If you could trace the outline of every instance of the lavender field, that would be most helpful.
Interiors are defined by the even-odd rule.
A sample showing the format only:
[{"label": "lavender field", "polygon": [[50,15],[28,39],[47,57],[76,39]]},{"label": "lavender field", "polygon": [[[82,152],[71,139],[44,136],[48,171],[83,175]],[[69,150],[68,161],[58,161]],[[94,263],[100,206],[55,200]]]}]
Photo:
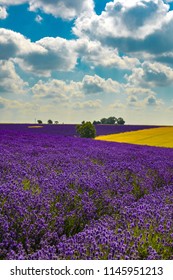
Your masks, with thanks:
[{"label": "lavender field", "polygon": [[[76,124],[65,124],[51,125],[43,124],[39,125],[35,124],[34,125],[28,124],[0,124],[0,130],[10,130],[34,133],[43,134],[57,135],[70,136],[77,136],[76,128]],[[97,135],[104,135],[118,133],[133,131],[142,130],[144,129],[155,128],[159,126],[150,125],[152,126],[146,125],[95,125]],[[40,128],[36,129],[33,128],[38,126],[40,126]]]},{"label": "lavender field", "polygon": [[146,259],[173,259],[173,149],[152,147],[106,142],[67,136],[69,132],[59,133],[48,132],[42,135],[44,128],[32,130],[7,128],[1,124],[0,135],[0,231],[0,259],[27,259],[31,260],[46,259],[50,260],[73,259],[85,260],[129,259],[133,260]]}]

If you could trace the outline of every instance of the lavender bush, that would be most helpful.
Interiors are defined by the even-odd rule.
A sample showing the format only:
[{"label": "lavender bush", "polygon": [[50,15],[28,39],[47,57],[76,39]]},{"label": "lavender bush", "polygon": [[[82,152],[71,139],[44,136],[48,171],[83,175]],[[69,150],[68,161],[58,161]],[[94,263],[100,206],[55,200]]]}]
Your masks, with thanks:
[{"label": "lavender bush", "polygon": [[39,133],[32,133],[21,131],[0,130],[0,212],[0,259],[82,259],[173,259],[173,149],[104,142],[88,139],[50,135],[46,134],[41,138]]}]

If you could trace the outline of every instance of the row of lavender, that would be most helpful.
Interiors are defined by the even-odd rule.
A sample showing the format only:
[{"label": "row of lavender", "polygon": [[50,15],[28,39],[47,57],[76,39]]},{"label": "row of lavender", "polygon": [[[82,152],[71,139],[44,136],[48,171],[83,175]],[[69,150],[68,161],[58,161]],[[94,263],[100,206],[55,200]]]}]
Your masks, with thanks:
[{"label": "row of lavender", "polygon": [[0,130],[0,233],[0,259],[173,259],[173,150],[171,149],[112,143],[69,137],[44,135],[44,139],[37,134],[31,134],[18,131],[6,131]]},{"label": "row of lavender", "polygon": [[[54,135],[73,136],[77,136],[76,128],[76,124],[69,124],[49,125],[45,125],[47,124],[40,125],[41,127],[37,129],[33,127],[37,127],[39,125],[33,124],[0,124],[0,130],[5,130],[3,129],[19,131],[37,133],[41,134],[39,133]],[[118,133],[132,131],[140,130],[144,129],[155,128],[159,126],[135,125],[95,125],[97,135],[104,135]]]}]

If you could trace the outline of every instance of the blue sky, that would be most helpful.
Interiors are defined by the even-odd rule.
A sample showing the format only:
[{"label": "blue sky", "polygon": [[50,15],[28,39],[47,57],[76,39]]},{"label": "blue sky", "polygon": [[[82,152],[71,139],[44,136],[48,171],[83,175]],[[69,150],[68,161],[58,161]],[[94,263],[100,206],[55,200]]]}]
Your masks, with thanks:
[{"label": "blue sky", "polygon": [[36,118],[46,122],[50,119],[66,123],[80,123],[83,119],[92,121],[111,116],[123,117],[127,124],[172,124],[173,100],[173,1],[153,0],[82,0],[53,0],[49,1],[43,0],[0,0],[0,122],[34,122]]}]

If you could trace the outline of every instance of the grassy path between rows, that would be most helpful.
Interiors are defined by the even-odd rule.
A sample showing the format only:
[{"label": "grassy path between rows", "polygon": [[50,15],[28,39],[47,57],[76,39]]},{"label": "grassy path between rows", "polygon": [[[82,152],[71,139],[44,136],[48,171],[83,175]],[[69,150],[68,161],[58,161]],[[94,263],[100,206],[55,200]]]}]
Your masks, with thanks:
[{"label": "grassy path between rows", "polygon": [[118,134],[112,134],[103,136],[99,136],[94,139],[98,140],[101,140],[114,142],[118,142],[134,144],[145,145],[162,147],[166,147],[173,148],[173,128],[172,126],[170,127],[162,127],[150,129],[140,130],[131,132],[127,132]]}]

